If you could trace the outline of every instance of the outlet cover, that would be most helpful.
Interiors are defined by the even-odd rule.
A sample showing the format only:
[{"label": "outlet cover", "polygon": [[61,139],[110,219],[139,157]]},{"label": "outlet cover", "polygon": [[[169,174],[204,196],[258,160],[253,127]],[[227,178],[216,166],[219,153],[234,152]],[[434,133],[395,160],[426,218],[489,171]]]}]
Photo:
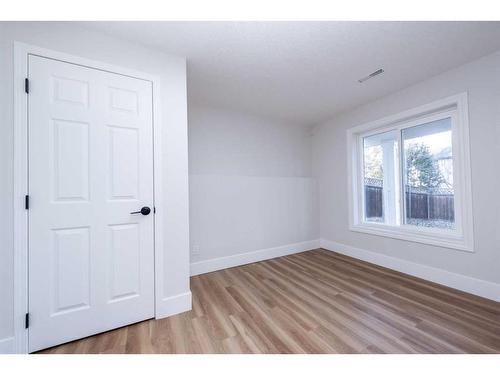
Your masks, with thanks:
[{"label": "outlet cover", "polygon": [[200,246],[198,245],[192,245],[191,248],[191,254],[194,255],[199,255],[200,253]]}]

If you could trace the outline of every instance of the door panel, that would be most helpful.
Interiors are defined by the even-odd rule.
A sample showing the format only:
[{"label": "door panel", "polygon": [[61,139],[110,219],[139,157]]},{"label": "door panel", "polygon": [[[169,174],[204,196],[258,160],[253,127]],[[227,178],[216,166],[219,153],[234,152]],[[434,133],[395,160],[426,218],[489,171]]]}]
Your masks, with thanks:
[{"label": "door panel", "polygon": [[30,352],[154,317],[154,280],[153,215],[130,215],[144,206],[153,206],[152,88],[151,82],[36,56],[29,56],[30,93],[28,99],[29,133],[29,187],[31,203],[29,214],[29,301],[30,320],[29,341]]},{"label": "door panel", "polygon": [[124,224],[110,226],[110,245],[111,253],[110,264],[111,268],[110,273],[110,298],[109,302],[116,302],[128,298],[134,298],[139,297],[140,275],[140,249],[139,228],[137,224]]},{"label": "door panel", "polygon": [[53,98],[54,102],[65,102],[61,104],[63,105],[69,103],[71,104],[85,106],[83,107],[88,107],[89,102],[88,101],[89,85],[89,81],[82,81],[74,79],[67,77],[62,77],[52,76],[51,81],[53,89]]},{"label": "door panel", "polygon": [[111,190],[110,199],[138,199],[139,184],[139,157],[138,153],[139,149],[139,138],[138,129],[132,128],[123,128],[115,126],[108,126],[110,157],[110,182]]},{"label": "door panel", "polygon": [[54,157],[53,172],[54,180],[53,185],[55,189],[53,197],[55,201],[87,201],[89,190],[89,141],[88,137],[89,131],[89,124],[87,123],[56,119],[53,122],[53,132],[54,136],[53,145],[54,148],[53,153]]},{"label": "door panel", "polygon": [[80,228],[69,228],[53,230],[53,242],[52,255],[53,259],[52,270],[51,290],[53,290],[53,303],[52,315],[63,314],[79,309],[89,308],[90,302],[90,286],[89,288],[90,274],[89,262],[90,254],[90,236],[89,227],[84,227]]}]

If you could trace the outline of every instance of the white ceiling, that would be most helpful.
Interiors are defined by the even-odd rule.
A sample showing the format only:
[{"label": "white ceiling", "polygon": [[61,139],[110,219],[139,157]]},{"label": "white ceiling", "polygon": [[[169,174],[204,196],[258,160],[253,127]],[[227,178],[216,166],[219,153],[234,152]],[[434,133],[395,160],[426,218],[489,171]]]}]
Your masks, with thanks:
[{"label": "white ceiling", "polygon": [[[99,30],[118,37],[153,47],[168,53],[188,57],[188,94],[190,103],[199,103],[233,109],[305,124],[315,124],[339,112],[365,103],[492,52],[500,48],[500,22],[80,22],[81,26]],[[358,83],[358,79],[378,69],[383,68],[385,73],[362,84]]]}]

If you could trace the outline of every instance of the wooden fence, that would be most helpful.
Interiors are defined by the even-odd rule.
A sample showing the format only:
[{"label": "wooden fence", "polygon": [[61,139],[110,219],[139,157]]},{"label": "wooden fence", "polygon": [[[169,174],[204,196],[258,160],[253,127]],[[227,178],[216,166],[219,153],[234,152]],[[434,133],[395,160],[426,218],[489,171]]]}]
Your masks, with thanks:
[{"label": "wooden fence", "polygon": [[[454,196],[450,193],[413,191],[407,187],[405,194],[406,204],[406,218],[411,219],[438,220],[454,221]],[[367,218],[381,218],[383,215],[383,190],[382,186],[365,185],[365,193],[366,211],[365,213]]]},{"label": "wooden fence", "polygon": [[365,185],[365,202],[366,212],[365,214],[367,218],[381,218],[383,215],[383,187]]}]

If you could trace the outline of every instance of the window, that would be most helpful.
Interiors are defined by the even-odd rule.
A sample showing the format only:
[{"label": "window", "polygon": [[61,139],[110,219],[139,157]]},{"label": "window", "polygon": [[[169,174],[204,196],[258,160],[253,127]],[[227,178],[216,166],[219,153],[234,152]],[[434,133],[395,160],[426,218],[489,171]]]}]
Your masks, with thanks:
[{"label": "window", "polygon": [[352,129],[348,131],[351,176],[350,180],[351,206],[351,230],[465,250],[472,251],[472,231],[467,108],[466,94],[461,94],[413,110]]}]

